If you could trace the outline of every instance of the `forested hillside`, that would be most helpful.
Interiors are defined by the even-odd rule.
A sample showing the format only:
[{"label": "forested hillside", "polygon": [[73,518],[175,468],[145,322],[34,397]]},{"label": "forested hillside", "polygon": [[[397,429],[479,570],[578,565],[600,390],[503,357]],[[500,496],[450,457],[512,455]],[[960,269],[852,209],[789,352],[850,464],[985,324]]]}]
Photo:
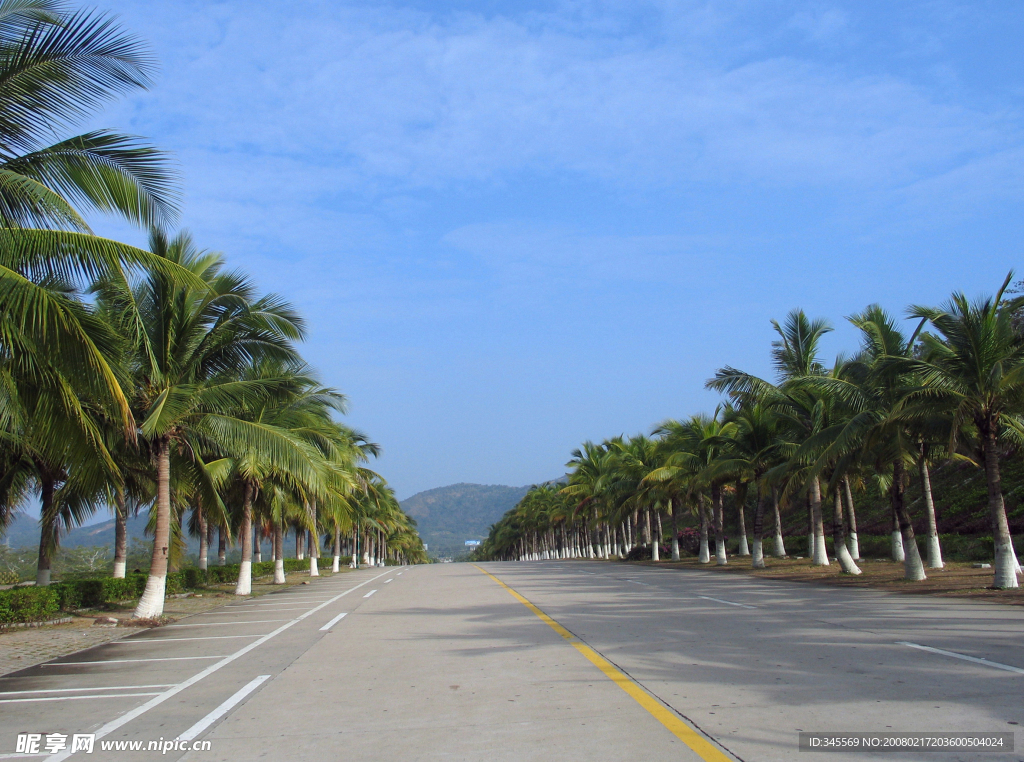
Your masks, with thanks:
[{"label": "forested hillside", "polygon": [[428,544],[431,555],[461,553],[466,551],[465,540],[482,540],[486,538],[489,527],[524,496],[529,488],[498,485],[487,485],[461,483],[420,492],[401,502],[401,508],[416,520],[419,533],[424,542]]}]

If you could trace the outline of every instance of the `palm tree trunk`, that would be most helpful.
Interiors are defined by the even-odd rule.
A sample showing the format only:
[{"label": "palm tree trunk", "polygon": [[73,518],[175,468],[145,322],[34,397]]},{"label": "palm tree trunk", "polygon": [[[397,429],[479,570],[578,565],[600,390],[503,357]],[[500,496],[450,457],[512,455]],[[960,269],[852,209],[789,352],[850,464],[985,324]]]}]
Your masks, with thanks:
[{"label": "palm tree trunk", "polygon": [[899,518],[895,508],[891,508],[892,529],[891,532],[891,555],[894,562],[902,563],[905,562],[905,552],[899,526]]},{"label": "palm tree trunk", "polygon": [[211,529],[205,514],[202,510],[201,506],[197,506],[198,517],[200,530],[200,538],[198,567],[205,572],[208,568],[209,545],[210,543]]},{"label": "palm tree trunk", "polygon": [[720,486],[716,484],[711,487],[712,495],[713,516],[716,547],[716,565],[724,565],[728,564],[725,544],[724,525],[724,509],[722,492]]},{"label": "palm tree trunk", "polygon": [[737,482],[735,493],[736,506],[738,517],[738,524],[739,538],[737,555],[741,557],[746,557],[750,555],[747,538],[745,519],[745,513],[746,491],[745,487],[741,489],[741,484]]},{"label": "palm tree trunk", "polygon": [[927,545],[928,549],[928,568],[942,569],[944,565],[942,558],[941,549],[937,528],[937,523],[929,471],[927,445],[922,444],[919,462],[919,469],[927,521],[928,533]]},{"label": "palm tree trunk", "polygon": [[897,517],[905,556],[904,564],[905,570],[905,579],[912,581],[920,581],[926,578],[923,564],[919,552],[912,523],[905,502],[904,468],[901,459],[894,462],[893,478],[890,492],[893,509]]},{"label": "palm tree trunk", "polygon": [[211,547],[212,548],[215,538],[216,527],[213,522],[208,519],[210,518],[203,516],[207,523],[207,551],[208,555]]},{"label": "palm tree trunk", "polygon": [[703,495],[698,495],[698,502],[699,525],[700,533],[699,563],[703,564],[710,563],[709,543],[708,536],[709,533],[707,509]]},{"label": "palm tree trunk", "polygon": [[227,530],[224,526],[218,527],[218,566],[226,566],[227,535]]},{"label": "palm tree trunk", "polygon": [[305,532],[300,526],[296,525],[295,530],[295,555],[298,560],[305,560]]},{"label": "palm tree trunk", "polygon": [[340,528],[335,524],[333,534],[332,563],[332,573],[338,573],[340,569],[341,541]]},{"label": "palm tree trunk", "polygon": [[309,572],[311,577],[319,576],[318,562],[319,556],[319,543],[320,539],[317,527],[317,505],[314,500],[310,505],[309,509],[311,513],[312,528],[307,531],[307,549],[309,557]]},{"label": "palm tree trunk", "polygon": [[56,486],[55,481],[50,477],[44,474],[40,479],[41,485],[41,511],[40,524],[41,528],[38,554],[36,586],[49,586],[51,579],[52,561],[57,549],[57,518],[54,512],[54,498]]},{"label": "palm tree trunk", "polygon": [[671,557],[673,561],[680,561],[680,553],[678,537],[678,517],[677,512],[678,508],[677,504],[678,500],[670,500],[672,532]]},{"label": "palm tree trunk", "polygon": [[253,521],[253,563],[262,563],[261,534],[261,527],[259,521]]},{"label": "palm tree trunk", "polygon": [[162,616],[164,606],[170,537],[170,514],[171,510],[170,487],[170,441],[168,436],[157,437],[153,444],[154,455],[157,469],[156,524],[151,562],[146,586],[134,613],[134,618],[152,618]]},{"label": "palm tree trunk", "polygon": [[657,528],[656,535],[653,539],[652,546],[652,561],[660,561],[660,546],[662,535],[662,527],[660,514],[660,510],[655,510],[654,515],[657,522]]},{"label": "palm tree trunk", "polygon": [[756,493],[756,498],[753,531],[753,543],[752,568],[765,568],[765,563],[763,553],[763,531],[765,507],[765,498],[756,478],[754,482]]},{"label": "palm tree trunk", "polygon": [[782,530],[782,524],[777,492],[773,485],[771,493],[774,517],[774,555],[778,558],[784,558],[786,555]]},{"label": "palm tree trunk", "polygon": [[851,556],[855,561],[860,560],[856,518],[855,510],[849,478],[844,475],[843,483],[844,494],[849,525],[849,532],[847,538],[847,542]]},{"label": "palm tree trunk", "polygon": [[818,478],[814,477],[811,481],[811,485],[809,497],[810,513],[813,534],[812,565],[828,566],[829,562],[824,535],[820,484]]},{"label": "palm tree trunk", "polygon": [[285,532],[282,521],[274,521],[273,539],[274,549],[274,573],[273,584],[285,584],[286,580],[284,565],[284,553],[283,549]]},{"label": "palm tree trunk", "polygon": [[252,538],[252,511],[253,487],[252,483],[246,480],[243,487],[243,494],[242,515],[239,530],[239,537],[241,548],[241,559],[238,579],[236,586],[235,595],[242,596],[247,596],[251,594],[251,585],[252,577],[251,572],[253,543]]},{"label": "palm tree trunk", "polygon": [[994,421],[981,421],[979,426],[985,463],[990,519],[995,550],[994,587],[998,589],[1018,588],[1017,574],[1019,567],[1009,531],[1002,492],[998,448],[996,434],[998,423]]},{"label": "palm tree trunk", "polygon": [[350,568],[358,568],[358,532],[357,525],[353,524],[352,535],[352,551],[350,563]]},{"label": "palm tree trunk", "polygon": [[849,574],[858,575],[862,573],[850,554],[846,542],[843,521],[843,510],[842,497],[838,484],[834,490],[833,531],[833,540],[836,557],[843,572]]},{"label": "palm tree trunk", "polygon": [[113,578],[124,578],[126,574],[127,536],[127,512],[124,491],[118,488],[115,498],[115,534]]}]

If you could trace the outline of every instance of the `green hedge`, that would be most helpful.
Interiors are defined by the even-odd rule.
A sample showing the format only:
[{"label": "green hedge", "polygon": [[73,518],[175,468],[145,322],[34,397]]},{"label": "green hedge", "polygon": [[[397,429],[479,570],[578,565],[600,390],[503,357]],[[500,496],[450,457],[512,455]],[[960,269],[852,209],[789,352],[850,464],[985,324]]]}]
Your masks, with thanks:
[{"label": "green hedge", "polygon": [[[131,574],[123,578],[108,577],[57,582],[45,587],[21,587],[0,591],[0,623],[43,621],[54,618],[62,611],[97,607],[122,601],[138,599],[145,590],[147,574]],[[166,581],[166,594],[173,595],[201,588],[209,584],[232,583],[238,579],[240,564],[211,567],[206,572],[193,566],[168,574]],[[274,573],[274,561],[267,561],[251,565],[253,578],[269,576]],[[288,558],[284,560],[285,572],[304,571],[309,569],[309,560]],[[322,558],[319,562],[331,565],[331,557]],[[346,556],[340,560],[346,566],[350,559]]]},{"label": "green hedge", "polygon": [[58,592],[51,587],[23,587],[0,591],[0,623],[32,622],[53,619],[59,614],[60,606]]}]

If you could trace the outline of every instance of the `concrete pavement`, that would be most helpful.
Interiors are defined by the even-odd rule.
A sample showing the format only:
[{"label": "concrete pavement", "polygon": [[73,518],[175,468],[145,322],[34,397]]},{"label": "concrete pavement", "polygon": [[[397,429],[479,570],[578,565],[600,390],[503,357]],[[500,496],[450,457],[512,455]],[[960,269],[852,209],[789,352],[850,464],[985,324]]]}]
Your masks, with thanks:
[{"label": "concrete pavement", "polygon": [[[167,759],[205,760],[377,758],[526,760],[667,758],[701,760],[666,724],[665,716],[703,732],[726,759],[794,760],[799,731],[1015,731],[1024,720],[1024,657],[1021,650],[1024,609],[1001,605],[808,585],[700,572],[592,562],[539,562],[480,565],[554,620],[552,627],[492,579],[470,564],[360,570],[230,606],[0,679],[0,746],[0,756],[13,752],[17,732],[103,732],[107,742],[170,739],[189,732],[213,750],[163,753]],[[903,752],[898,759],[1024,760],[1024,748],[1012,754]],[[100,752],[98,740],[95,759],[152,759],[155,752]],[[876,759],[886,755],[850,753],[843,760]],[[646,706],[625,689],[646,696]]]}]

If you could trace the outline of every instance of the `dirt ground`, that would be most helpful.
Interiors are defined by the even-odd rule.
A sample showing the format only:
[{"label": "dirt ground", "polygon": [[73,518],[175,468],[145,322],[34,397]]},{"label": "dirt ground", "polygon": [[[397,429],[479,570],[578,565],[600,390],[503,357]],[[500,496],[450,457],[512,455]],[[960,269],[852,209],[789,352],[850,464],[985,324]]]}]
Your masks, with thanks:
[{"label": "dirt ground", "polygon": [[750,569],[750,558],[732,556],[727,566],[716,566],[713,559],[711,564],[699,564],[694,557],[677,562],[665,561],[656,562],[646,561],[632,563],[663,568],[699,568],[725,574],[745,574],[763,578],[851,587],[871,588],[909,594],[919,594],[973,598],[1014,605],[1024,605],[1024,587],[1013,590],[992,590],[993,569],[974,569],[970,563],[948,562],[943,570],[926,569],[927,580],[917,582],[906,581],[903,577],[903,564],[886,559],[863,559],[857,562],[863,573],[858,576],[843,574],[835,562],[827,567],[816,567],[811,565],[810,559],[787,559],[766,558],[766,568],[761,570]]},{"label": "dirt ground", "polygon": [[[100,610],[82,610],[68,623],[30,628],[0,629],[0,676],[5,674],[107,642],[125,637],[146,628],[126,624],[132,617],[134,602],[121,605],[109,605]],[[233,593],[234,583],[211,586],[186,597],[170,597],[166,599],[163,624],[168,624],[183,617],[210,610],[237,600]],[[253,597],[310,581],[308,572],[294,572],[286,575],[286,586],[272,585],[269,577],[254,581],[252,587]],[[107,617],[119,620],[119,624],[97,624],[97,618]],[[321,574],[325,577],[331,577],[329,569]],[[350,571],[345,567],[340,573]]]}]

